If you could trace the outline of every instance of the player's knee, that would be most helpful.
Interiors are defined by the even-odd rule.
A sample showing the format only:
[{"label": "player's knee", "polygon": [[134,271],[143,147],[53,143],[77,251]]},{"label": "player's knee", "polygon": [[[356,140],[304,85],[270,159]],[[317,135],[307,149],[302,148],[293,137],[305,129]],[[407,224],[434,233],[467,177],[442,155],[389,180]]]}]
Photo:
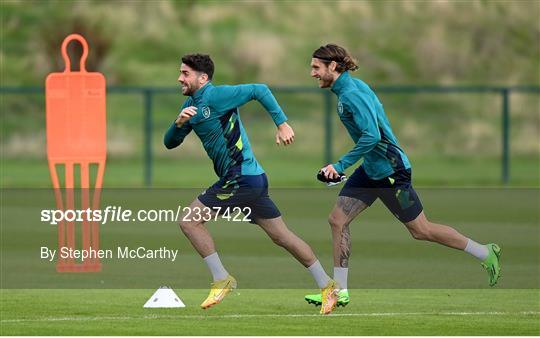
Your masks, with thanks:
[{"label": "player's knee", "polygon": [[285,247],[286,245],[286,234],[280,231],[281,232],[269,232],[267,233],[270,238],[273,242],[275,244],[281,247]]},{"label": "player's knee", "polygon": [[420,231],[416,230],[411,230],[410,232],[413,238],[417,240],[425,240],[427,239],[424,233]]},{"label": "player's knee", "polygon": [[344,222],[338,217],[332,213],[331,213],[328,218],[328,222],[332,228],[342,228],[344,224]]},{"label": "player's knee", "polygon": [[430,241],[432,238],[431,233],[428,226],[422,225],[415,225],[413,226],[408,226],[408,229],[414,239],[419,240],[426,240]]},{"label": "player's knee", "polygon": [[285,236],[272,236],[271,238],[274,244],[275,244],[281,247],[285,247],[286,245],[286,241],[284,237]]},{"label": "player's knee", "polygon": [[194,228],[198,225],[198,223],[191,220],[186,220],[182,219],[179,224],[180,228],[181,229],[183,233],[188,233]]}]

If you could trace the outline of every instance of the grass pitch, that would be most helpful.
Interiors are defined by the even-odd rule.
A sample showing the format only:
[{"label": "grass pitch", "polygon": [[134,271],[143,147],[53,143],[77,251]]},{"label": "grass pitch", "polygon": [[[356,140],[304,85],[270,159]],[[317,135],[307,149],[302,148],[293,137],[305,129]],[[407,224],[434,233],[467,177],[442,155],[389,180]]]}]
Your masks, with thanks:
[{"label": "grass pitch", "polygon": [[447,290],[443,289],[421,290],[385,289],[350,290],[352,299],[348,307],[336,309],[330,316],[321,316],[313,305],[308,305],[303,299],[304,294],[314,290],[236,290],[220,304],[208,310],[199,309],[199,305],[208,291],[203,289],[175,290],[186,304],[187,308],[171,309],[145,309],[141,307],[154,290],[3,290],[2,315],[1,323],[2,335],[536,335],[540,334],[540,310],[538,290],[485,289],[481,290]]},{"label": "grass pitch", "polygon": [[[214,308],[204,311],[198,307],[208,292],[209,274],[201,259],[195,253],[174,222],[115,222],[102,227],[102,248],[113,248],[120,245],[177,248],[180,252],[177,262],[105,260],[102,273],[95,274],[58,274],[54,272],[54,263],[38,259],[41,245],[56,246],[56,227],[39,222],[40,209],[54,205],[50,191],[33,189],[3,190],[1,221],[1,305],[0,334],[5,335],[540,335],[539,210],[540,192],[535,188],[511,189],[419,189],[428,216],[434,220],[452,225],[465,234],[481,242],[493,242],[501,244],[503,276],[495,288],[487,288],[487,275],[475,259],[461,252],[430,243],[415,241],[379,201],[351,224],[352,242],[349,281],[352,303],[325,317],[318,315],[318,309],[304,301],[304,295],[316,291],[303,289],[314,284],[309,274],[292,257],[272,243],[259,228],[250,224],[218,222],[209,225],[224,264],[238,280],[240,288]],[[331,271],[331,241],[326,218],[334,203],[338,189],[272,189],[271,193],[291,228],[312,246],[327,271]],[[102,205],[120,205],[131,208],[160,209],[185,205],[201,190],[141,190],[104,191]],[[142,309],[143,304],[161,284],[171,285],[188,307],[181,309]]]}]

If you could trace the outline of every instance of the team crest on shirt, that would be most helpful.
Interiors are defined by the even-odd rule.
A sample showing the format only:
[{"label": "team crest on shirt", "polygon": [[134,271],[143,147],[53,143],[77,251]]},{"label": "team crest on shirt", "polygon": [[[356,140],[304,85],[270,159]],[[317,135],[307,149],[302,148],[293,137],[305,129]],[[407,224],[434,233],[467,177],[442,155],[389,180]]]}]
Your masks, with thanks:
[{"label": "team crest on shirt", "polygon": [[208,106],[204,106],[202,110],[203,116],[206,120],[209,117],[211,112],[209,107]]},{"label": "team crest on shirt", "polygon": [[338,114],[341,115],[343,114],[343,105],[341,101],[339,99],[337,106]]}]

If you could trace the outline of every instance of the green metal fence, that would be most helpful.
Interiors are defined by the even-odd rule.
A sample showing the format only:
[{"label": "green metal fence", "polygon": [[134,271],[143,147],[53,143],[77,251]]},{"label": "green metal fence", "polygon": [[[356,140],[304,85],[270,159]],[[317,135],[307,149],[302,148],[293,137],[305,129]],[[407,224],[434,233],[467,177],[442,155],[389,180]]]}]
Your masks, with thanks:
[{"label": "green metal fence", "polygon": [[[509,137],[510,123],[510,95],[513,93],[540,94],[540,86],[535,85],[515,86],[422,86],[400,85],[387,85],[373,88],[378,93],[414,94],[423,93],[441,94],[452,93],[489,93],[500,95],[501,101],[501,180],[502,184],[508,184],[510,179],[510,141]],[[171,93],[178,93],[178,87],[149,87],[127,86],[109,86],[106,91],[110,94],[137,94],[142,96],[144,104],[144,121],[143,125],[144,141],[144,182],[146,186],[152,186],[152,171],[153,157],[151,144],[153,124],[153,99],[156,94]],[[325,129],[324,141],[324,163],[332,163],[333,155],[332,148],[333,126],[332,118],[334,109],[333,105],[335,96],[329,91],[311,87],[272,87],[272,91],[277,94],[282,93],[311,93],[323,96]],[[44,87],[21,87],[5,86],[0,88],[0,95],[13,94],[44,94]]]}]

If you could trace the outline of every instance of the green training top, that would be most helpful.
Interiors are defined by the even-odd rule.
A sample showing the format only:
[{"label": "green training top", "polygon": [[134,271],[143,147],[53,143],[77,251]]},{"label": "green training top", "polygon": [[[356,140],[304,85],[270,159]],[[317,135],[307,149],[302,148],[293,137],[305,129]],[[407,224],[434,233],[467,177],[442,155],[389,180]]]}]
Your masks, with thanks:
[{"label": "green training top", "polygon": [[214,86],[209,82],[197,91],[185,101],[180,110],[190,106],[197,106],[197,114],[179,128],[173,123],[164,135],[164,144],[169,150],[181,144],[186,136],[193,130],[201,140],[203,146],[214,165],[214,170],[220,178],[233,178],[242,175],[258,175],[265,173],[253,154],[246,132],[241,122],[238,107],[250,101],[255,100],[259,101],[270,114],[277,127],[288,119],[266,84],[247,84],[231,86]]},{"label": "green training top", "polygon": [[401,169],[409,169],[411,166],[407,157],[399,145],[397,140],[392,131],[382,105],[375,94],[366,83],[358,79],[351,77],[349,73],[345,70],[334,83],[331,89],[338,97],[337,113],[353,140],[356,144],[352,150],[342,157],[333,166],[340,173],[364,157],[362,165],[367,175],[372,179],[377,180],[388,176]]}]

